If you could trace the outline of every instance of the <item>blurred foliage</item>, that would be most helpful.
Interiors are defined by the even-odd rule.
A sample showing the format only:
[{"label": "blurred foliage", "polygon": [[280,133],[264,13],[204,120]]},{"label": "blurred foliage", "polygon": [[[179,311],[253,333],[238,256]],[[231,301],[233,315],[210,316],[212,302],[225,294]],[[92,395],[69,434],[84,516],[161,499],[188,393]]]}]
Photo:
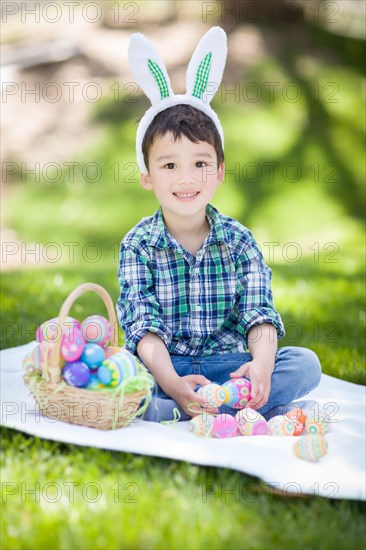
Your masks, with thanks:
[{"label": "blurred foliage", "polygon": [[[364,354],[362,333],[365,322],[363,307],[363,225],[364,160],[363,79],[357,67],[342,64],[343,50],[328,63],[329,51],[320,48],[317,56],[305,55],[294,40],[295,32],[291,31],[278,37],[278,47],[244,72],[239,82],[226,83],[226,90],[238,89],[237,97],[221,89],[214,99],[213,106],[220,118],[225,132],[227,175],[213,202],[224,213],[236,218],[253,231],[273,272],[273,286],[276,305],[291,330],[282,344],[307,345],[319,352],[325,372],[359,382],[365,379],[361,366]],[[134,146],[136,122],[148,106],[148,99],[125,95],[117,102],[105,98],[96,105],[92,123],[102,129],[98,143],[74,160],[80,163],[73,181],[67,168],[60,181],[53,183],[44,180],[36,183],[33,175],[24,175],[24,182],[13,182],[7,196],[6,225],[15,229],[26,242],[57,243],[62,251],[60,262],[41,265],[35,270],[5,275],[3,282],[3,305],[10,324],[20,320],[34,325],[56,314],[61,301],[74,286],[86,280],[92,280],[105,285],[115,300],[118,294],[117,271],[119,243],[126,232],[144,216],[151,215],[158,205],[153,194],[145,191],[139,183]],[[29,341],[30,336],[10,329],[3,339],[2,347]],[[301,255],[294,261],[290,254],[289,243],[295,243]],[[84,170],[88,163],[97,163],[99,174],[92,168]],[[66,243],[74,243],[74,257],[70,261],[70,246]],[[93,244],[100,253],[95,261]],[[300,328],[294,333],[294,322]],[[311,25],[305,32],[313,32]]]}]

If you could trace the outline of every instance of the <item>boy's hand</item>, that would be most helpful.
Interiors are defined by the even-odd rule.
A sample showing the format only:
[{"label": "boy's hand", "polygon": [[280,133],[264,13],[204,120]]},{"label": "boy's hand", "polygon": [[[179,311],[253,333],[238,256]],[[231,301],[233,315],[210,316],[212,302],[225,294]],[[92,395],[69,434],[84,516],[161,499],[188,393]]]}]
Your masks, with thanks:
[{"label": "boy's hand", "polygon": [[[198,384],[203,386],[209,384],[211,381],[202,375],[187,375],[179,378],[173,386],[169,388],[167,392],[189,416],[195,416],[200,414],[200,405],[206,405],[201,412],[213,413],[217,413],[218,409],[214,407],[207,407],[207,404],[204,398],[198,396],[194,389]],[[191,408],[197,410],[188,410],[188,405],[195,402],[197,404]]]},{"label": "boy's hand", "polygon": [[250,408],[259,409],[267,403],[271,387],[271,376],[274,369],[264,363],[253,360],[242,365],[238,369],[232,373],[230,373],[230,378],[246,377],[250,379],[251,385],[251,394],[252,398],[248,405]]}]

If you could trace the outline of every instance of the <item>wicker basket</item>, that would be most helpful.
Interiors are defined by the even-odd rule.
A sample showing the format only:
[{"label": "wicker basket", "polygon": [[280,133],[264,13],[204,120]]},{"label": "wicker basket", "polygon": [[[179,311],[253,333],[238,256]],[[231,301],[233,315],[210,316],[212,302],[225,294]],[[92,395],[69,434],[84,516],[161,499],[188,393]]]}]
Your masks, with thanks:
[{"label": "wicker basket", "polygon": [[[124,380],[117,388],[95,391],[79,388],[66,384],[61,375],[60,356],[60,350],[62,338],[58,338],[50,351],[47,361],[43,362],[42,369],[42,375],[24,374],[24,380],[37,403],[43,415],[54,420],[59,420],[74,424],[106,430],[124,427],[131,422],[146,409],[151,397],[151,391],[154,384],[153,379],[142,364],[137,377]],[[58,325],[62,328],[71,307],[77,298],[87,291],[96,292],[102,299],[106,307],[112,329],[111,346],[118,346],[118,332],[116,315],[111,298],[104,288],[94,283],[85,283],[74,289],[63,303],[58,316]],[[144,406],[140,406],[143,399],[145,399]]]}]

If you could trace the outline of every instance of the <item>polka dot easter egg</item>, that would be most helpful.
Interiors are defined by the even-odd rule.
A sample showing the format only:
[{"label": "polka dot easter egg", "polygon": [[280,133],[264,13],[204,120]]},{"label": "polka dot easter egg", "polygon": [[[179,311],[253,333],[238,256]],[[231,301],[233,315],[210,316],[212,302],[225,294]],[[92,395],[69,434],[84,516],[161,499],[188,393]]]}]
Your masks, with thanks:
[{"label": "polka dot easter egg", "polygon": [[80,357],[80,361],[81,361],[88,365],[89,369],[93,370],[100,366],[103,362],[105,358],[105,351],[102,347],[97,344],[87,343],[85,346],[83,351]]},{"label": "polka dot easter egg", "polygon": [[87,385],[89,381],[90,377],[90,371],[88,366],[80,361],[74,361],[66,364],[63,369],[62,374],[63,378],[69,385],[77,387],[83,387]]},{"label": "polka dot easter egg", "polygon": [[92,315],[83,320],[81,324],[81,328],[84,339],[88,342],[92,343],[96,343],[103,347],[107,345],[110,340],[112,331],[111,326],[109,322],[105,317],[98,315]]},{"label": "polka dot easter egg", "polygon": [[229,406],[235,409],[242,409],[246,407],[251,399],[250,390],[251,392],[251,384],[249,380],[244,378],[236,378],[229,380],[222,385],[222,389],[224,389],[226,396],[224,403]]},{"label": "polka dot easter egg", "polygon": [[74,327],[72,333],[66,334],[63,336],[61,348],[61,354],[63,358],[68,362],[72,362],[78,360],[81,356],[84,350],[85,344],[85,340],[83,337],[81,329]]},{"label": "polka dot easter egg", "polygon": [[300,437],[296,442],[293,447],[293,451],[296,457],[300,458],[307,461],[314,462],[318,461],[327,453],[328,449],[328,445],[326,440],[323,435],[317,434],[319,435],[308,435]]},{"label": "polka dot easter egg", "polygon": [[202,437],[211,437],[213,428],[214,420],[215,417],[213,415],[205,414],[201,414],[192,418],[189,422],[188,428],[191,432],[197,436]]},{"label": "polka dot easter egg", "polygon": [[98,369],[98,377],[103,384],[114,387],[119,385],[124,380],[132,377],[136,375],[138,370],[137,362],[133,355],[126,351],[124,351],[113,355],[103,361],[102,365]]},{"label": "polka dot easter egg", "polygon": [[215,406],[219,406],[224,403],[226,397],[226,393],[219,384],[211,383],[200,387],[196,392],[198,396],[204,398],[208,405],[212,407]]},{"label": "polka dot easter egg", "polygon": [[268,421],[269,434],[273,436],[293,436],[295,429],[295,423],[286,417],[282,415],[277,415],[279,416],[275,416]]},{"label": "polka dot easter egg", "polygon": [[237,412],[235,418],[238,428],[239,432],[243,435],[248,436],[263,435],[267,435],[269,430],[267,422],[261,414],[255,410],[248,407]]},{"label": "polka dot easter egg", "polygon": [[234,417],[228,414],[224,414],[224,413],[214,417],[212,432],[212,436],[215,438],[228,438],[236,436],[238,433],[238,429],[236,421]]},{"label": "polka dot easter egg", "polygon": [[62,334],[70,335],[73,331],[73,329],[80,329],[80,323],[75,319],[71,317],[67,317],[62,328],[59,324],[58,318],[54,318],[43,323],[36,331],[36,340],[40,343],[44,341],[52,343],[56,342],[61,338]]}]

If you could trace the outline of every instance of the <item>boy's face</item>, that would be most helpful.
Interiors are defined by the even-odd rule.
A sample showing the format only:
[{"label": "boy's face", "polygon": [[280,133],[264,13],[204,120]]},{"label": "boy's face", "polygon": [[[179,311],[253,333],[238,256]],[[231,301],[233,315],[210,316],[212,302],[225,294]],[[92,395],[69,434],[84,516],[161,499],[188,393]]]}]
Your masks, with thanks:
[{"label": "boy's face", "polygon": [[149,151],[149,175],[141,175],[141,181],[145,189],[153,190],[156,197],[163,210],[171,216],[193,216],[205,211],[224,175],[224,162],[217,166],[217,156],[214,147],[208,143],[203,141],[196,143],[190,141],[183,135],[175,142],[171,132],[155,139]]}]

